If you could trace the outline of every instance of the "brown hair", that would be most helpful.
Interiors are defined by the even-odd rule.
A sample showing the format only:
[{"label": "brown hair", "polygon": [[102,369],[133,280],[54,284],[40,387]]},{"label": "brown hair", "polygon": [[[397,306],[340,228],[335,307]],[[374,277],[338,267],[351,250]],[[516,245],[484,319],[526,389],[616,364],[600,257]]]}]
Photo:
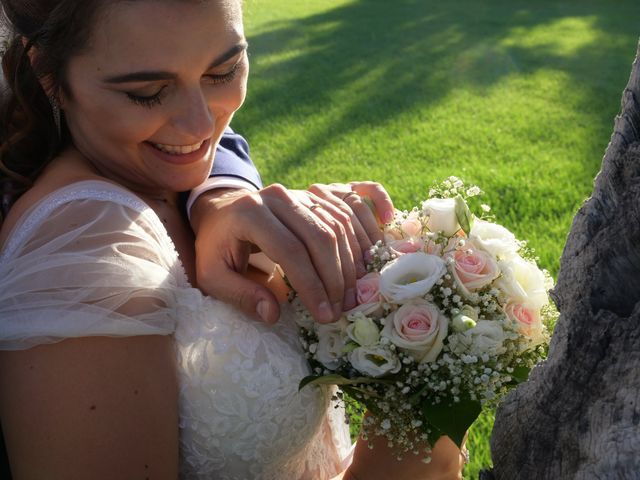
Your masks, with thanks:
[{"label": "brown hair", "polygon": [[[69,95],[65,74],[69,58],[87,46],[93,21],[100,2],[96,0],[2,0],[5,24],[9,29],[7,42],[2,58],[2,69],[8,86],[0,113],[0,222],[14,201],[29,187],[47,163],[69,144],[70,138],[62,118],[59,132],[54,119],[52,103],[57,99],[49,99],[40,82],[45,80],[52,92],[62,90]],[[29,57],[30,50],[37,54]]]}]

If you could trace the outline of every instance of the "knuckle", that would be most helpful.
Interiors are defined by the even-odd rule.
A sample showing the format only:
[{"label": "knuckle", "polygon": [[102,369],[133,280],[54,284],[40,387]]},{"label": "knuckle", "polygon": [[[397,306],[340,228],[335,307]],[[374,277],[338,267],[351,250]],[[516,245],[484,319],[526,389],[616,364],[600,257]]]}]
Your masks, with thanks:
[{"label": "knuckle", "polygon": [[249,194],[238,198],[236,203],[243,211],[247,210],[251,210],[262,207],[264,203],[260,195],[256,194]]},{"label": "knuckle", "polygon": [[334,244],[336,243],[337,237],[336,233],[332,229],[322,226],[318,229],[317,236],[323,245],[330,244],[328,243]]},{"label": "knuckle", "polygon": [[287,196],[290,194],[289,193],[288,189],[281,184],[277,183],[274,183],[263,189],[263,191],[267,192],[272,195],[281,196]]},{"label": "knuckle", "polygon": [[310,192],[314,193],[318,193],[323,191],[325,187],[323,184],[315,183],[311,185],[310,185],[308,189]]}]

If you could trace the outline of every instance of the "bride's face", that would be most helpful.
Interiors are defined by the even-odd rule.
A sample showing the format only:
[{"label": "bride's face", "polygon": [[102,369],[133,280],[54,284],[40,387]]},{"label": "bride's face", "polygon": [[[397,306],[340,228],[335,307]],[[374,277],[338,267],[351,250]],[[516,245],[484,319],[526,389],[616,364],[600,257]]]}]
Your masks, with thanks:
[{"label": "bride's face", "polygon": [[239,0],[180,1],[145,0],[134,2],[116,2],[101,13],[93,30],[88,48],[69,62],[67,73],[68,95],[61,94],[61,105],[76,148],[98,168],[102,174],[128,187],[141,192],[172,191],[187,190],[202,182],[207,176],[211,167],[215,146],[245,97],[248,67]]}]

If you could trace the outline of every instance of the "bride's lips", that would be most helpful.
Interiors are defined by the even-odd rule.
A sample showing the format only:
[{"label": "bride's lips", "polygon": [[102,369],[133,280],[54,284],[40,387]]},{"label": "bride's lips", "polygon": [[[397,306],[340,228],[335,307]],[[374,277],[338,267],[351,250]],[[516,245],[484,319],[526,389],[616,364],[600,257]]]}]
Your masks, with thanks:
[{"label": "bride's lips", "polygon": [[189,150],[189,146],[182,146],[159,144],[147,141],[143,143],[151,153],[162,160],[166,162],[178,165],[185,165],[193,163],[202,159],[208,151],[211,144],[211,139],[208,138],[195,150],[185,153],[176,153],[181,150]]}]

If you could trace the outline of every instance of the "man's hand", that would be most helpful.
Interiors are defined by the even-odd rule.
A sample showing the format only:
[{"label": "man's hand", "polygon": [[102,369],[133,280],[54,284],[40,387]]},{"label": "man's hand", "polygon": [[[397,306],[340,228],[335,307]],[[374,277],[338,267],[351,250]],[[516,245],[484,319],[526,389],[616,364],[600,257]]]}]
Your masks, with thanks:
[{"label": "man's hand", "polygon": [[[198,286],[206,293],[234,305],[250,315],[258,317],[268,323],[274,323],[279,317],[279,307],[275,296],[265,287],[245,277],[250,253],[259,249],[280,266],[310,312],[320,322],[325,323],[338,320],[343,310],[355,307],[355,277],[364,274],[363,252],[376,240],[382,237],[376,216],[386,219],[394,212],[391,202],[383,187],[372,182],[347,184],[315,185],[308,191],[293,191],[276,184],[256,192],[241,190],[215,190],[202,195],[192,208],[191,223],[196,235],[196,266]],[[376,213],[372,212],[358,195],[368,196],[376,207]]]}]

